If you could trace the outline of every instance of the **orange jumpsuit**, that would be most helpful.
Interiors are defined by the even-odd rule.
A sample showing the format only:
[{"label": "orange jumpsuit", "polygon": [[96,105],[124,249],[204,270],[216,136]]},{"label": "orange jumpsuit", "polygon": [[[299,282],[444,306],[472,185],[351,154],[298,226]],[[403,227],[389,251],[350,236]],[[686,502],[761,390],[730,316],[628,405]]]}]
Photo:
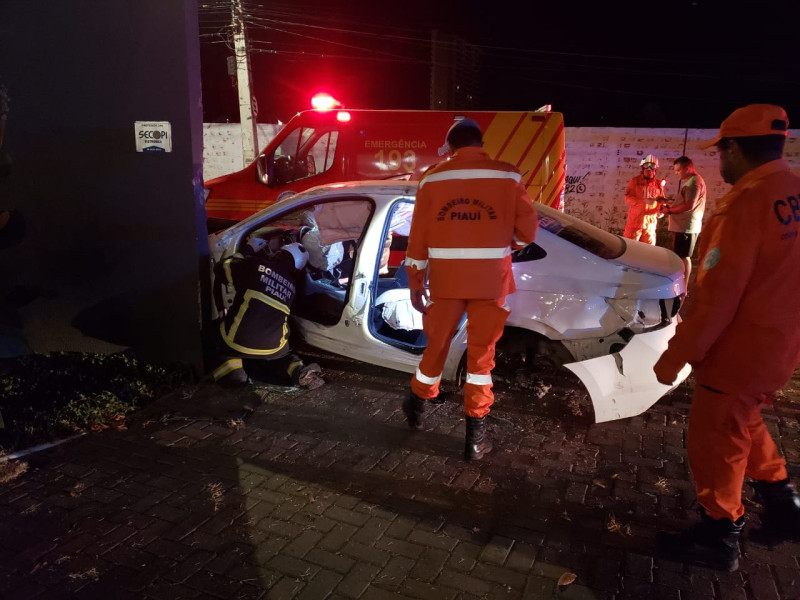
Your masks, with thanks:
[{"label": "orange jumpsuit", "polygon": [[659,180],[654,177],[648,180],[641,174],[630,179],[625,189],[625,202],[629,209],[623,237],[656,245],[656,228],[659,215],[659,208],[658,203],[655,199],[663,195]]},{"label": "orange jumpsuit", "polygon": [[695,479],[698,500],[711,518],[737,520],[745,512],[740,497],[745,476],[771,482],[788,478],[784,459],[780,456],[760,415],[760,403],[770,402],[773,394],[787,383],[800,359],[800,308],[796,303],[800,290],[800,177],[792,173],[783,159],[761,165],[744,175],[718,204],[704,232],[699,251],[701,265],[690,310],[655,367],[656,374],[664,381],[673,380],[686,362],[693,366],[697,383],[690,412],[687,447],[690,466]]},{"label": "orange jumpsuit", "polygon": [[450,159],[428,170],[420,181],[410,230],[406,260],[410,289],[423,290],[427,273],[431,302],[422,323],[428,343],[411,384],[413,393],[427,400],[437,395],[442,372],[452,338],[465,311],[467,315],[468,348],[464,406],[467,416],[482,417],[488,413],[493,402],[491,371],[494,366],[495,344],[502,334],[508,311],[505,305],[505,296],[516,291],[511,266],[511,249],[523,247],[534,240],[538,224],[536,211],[522,184],[520,172],[510,164],[491,159],[481,147],[461,147]]}]

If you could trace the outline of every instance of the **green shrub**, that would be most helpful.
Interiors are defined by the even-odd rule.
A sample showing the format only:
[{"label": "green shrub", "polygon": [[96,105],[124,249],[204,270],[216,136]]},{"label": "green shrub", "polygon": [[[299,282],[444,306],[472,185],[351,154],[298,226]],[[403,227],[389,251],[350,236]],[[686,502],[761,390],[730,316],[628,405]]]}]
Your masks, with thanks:
[{"label": "green shrub", "polygon": [[110,355],[85,353],[63,352],[46,355],[36,354],[22,357],[4,365],[5,375],[0,376],[0,406],[5,428],[0,430],[0,449],[8,451],[49,440],[78,430],[103,428],[123,424],[125,415],[153,399],[161,396],[192,380],[191,372],[186,365],[160,365],[143,362],[127,351]]},{"label": "green shrub", "polygon": [[112,392],[104,391],[90,397],[81,395],[77,398],[69,401],[56,415],[56,421],[59,426],[66,430],[102,429],[123,420],[125,415],[136,408],[135,403],[122,401]]}]

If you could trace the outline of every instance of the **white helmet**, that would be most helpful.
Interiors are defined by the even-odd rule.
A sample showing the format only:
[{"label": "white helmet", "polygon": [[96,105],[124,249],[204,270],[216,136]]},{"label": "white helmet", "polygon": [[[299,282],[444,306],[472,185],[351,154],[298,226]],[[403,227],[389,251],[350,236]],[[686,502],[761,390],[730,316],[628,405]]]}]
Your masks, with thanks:
[{"label": "white helmet", "polygon": [[[640,163],[640,167],[646,168],[659,169],[659,161],[653,154],[649,154],[644,157]],[[648,168],[647,165],[652,165]]]},{"label": "white helmet", "polygon": [[295,269],[300,270],[304,268],[308,262],[309,254],[303,245],[299,243],[293,243],[282,246],[281,250],[289,253],[294,260]]}]

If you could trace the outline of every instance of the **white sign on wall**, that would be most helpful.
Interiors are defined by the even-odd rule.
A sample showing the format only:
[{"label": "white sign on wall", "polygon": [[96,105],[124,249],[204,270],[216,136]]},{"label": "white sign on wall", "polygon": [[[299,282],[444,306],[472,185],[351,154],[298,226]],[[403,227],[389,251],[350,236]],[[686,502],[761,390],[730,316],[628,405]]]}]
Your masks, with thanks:
[{"label": "white sign on wall", "polygon": [[135,121],[135,140],[137,152],[172,152],[171,133],[171,124],[168,122]]}]

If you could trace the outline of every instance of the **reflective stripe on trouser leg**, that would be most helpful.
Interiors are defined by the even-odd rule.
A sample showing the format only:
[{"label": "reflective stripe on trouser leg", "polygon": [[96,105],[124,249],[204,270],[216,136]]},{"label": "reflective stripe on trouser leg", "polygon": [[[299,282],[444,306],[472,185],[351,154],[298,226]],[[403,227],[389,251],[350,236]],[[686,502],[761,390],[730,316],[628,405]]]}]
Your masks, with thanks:
[{"label": "reflective stripe on trouser leg", "polygon": [[714,519],[728,518],[735,521],[745,513],[741,498],[745,474],[760,479],[772,481],[783,479],[787,477],[784,459],[780,457],[760,414],[760,397],[753,395],[731,395],[712,392],[698,383],[695,388],[689,418],[687,446],[689,463],[695,482],[698,501],[706,510],[708,516]]},{"label": "reflective stripe on trouser leg", "polygon": [[493,381],[492,380],[491,374],[481,374],[467,373],[466,382],[471,384],[478,385],[492,385]]},{"label": "reflective stripe on trouser leg", "polygon": [[289,358],[289,363],[286,369],[286,373],[290,378],[294,377],[295,372],[298,368],[302,368],[304,365],[303,360],[293,354]]},{"label": "reflective stripe on trouser leg", "polygon": [[246,379],[246,375],[243,370],[243,363],[241,358],[232,358],[226,360],[213,371],[212,374],[215,382],[216,382],[223,378],[235,374],[230,378],[233,380]]},{"label": "reflective stripe on trouser leg", "polygon": [[449,350],[451,342],[466,308],[466,301],[458,299],[445,299],[433,298],[433,303],[428,306],[428,313],[423,318],[423,329],[428,341],[417,371],[421,377],[413,376],[411,382],[412,392],[421,398],[428,399],[437,397],[439,390],[439,382]]},{"label": "reflective stripe on trouser leg", "polygon": [[637,239],[642,242],[647,243],[652,245],[656,245],[656,226],[654,223],[653,225],[644,227],[641,231]]},{"label": "reflective stripe on trouser leg", "polygon": [[414,376],[417,380],[421,384],[429,386],[433,386],[439,383],[441,379],[441,373],[437,376],[430,377],[421,372],[420,368],[417,368]]},{"label": "reflective stripe on trouser leg", "polygon": [[508,310],[504,307],[505,298],[485,300],[467,300],[467,346],[467,368],[469,375],[465,385],[464,408],[466,415],[473,417],[482,417],[489,413],[494,397],[492,390],[491,372],[494,367],[495,345],[502,335],[504,326],[509,314]]}]

